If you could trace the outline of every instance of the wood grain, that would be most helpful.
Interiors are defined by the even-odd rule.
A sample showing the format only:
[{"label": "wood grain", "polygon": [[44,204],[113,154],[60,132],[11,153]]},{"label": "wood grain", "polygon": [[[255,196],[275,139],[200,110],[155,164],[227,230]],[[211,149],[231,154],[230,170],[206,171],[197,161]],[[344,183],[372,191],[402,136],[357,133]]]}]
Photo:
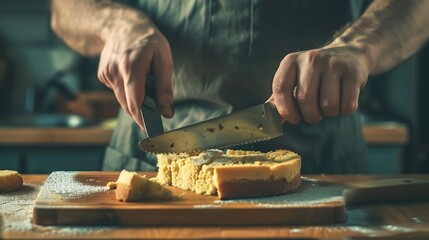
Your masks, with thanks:
[{"label": "wood grain", "polygon": [[[130,225],[181,226],[191,225],[196,226],[201,225],[205,226],[264,225],[274,225],[287,224],[299,225],[339,223],[345,221],[346,217],[345,202],[349,206],[364,203],[429,199],[429,192],[424,190],[429,189],[429,180],[407,179],[384,179],[386,180],[370,181],[352,184],[344,184],[305,180],[298,192],[277,197],[282,201],[273,202],[273,198],[262,198],[249,200],[219,201],[216,196],[203,196],[187,191],[172,187],[171,188],[175,197],[173,201],[157,202],[126,203],[115,200],[114,189],[77,197],[59,194],[47,187],[43,187],[34,205],[33,219],[36,224],[45,225]],[[119,173],[105,172],[82,172],[76,174],[74,181],[90,186],[104,186],[107,182],[116,180]],[[297,195],[314,199],[307,201],[298,200]],[[46,185],[51,184],[53,180],[49,178]],[[329,191],[328,195],[323,191]]]},{"label": "wood grain", "polygon": [[[412,202],[384,203],[361,205],[347,209],[347,217],[346,222],[341,224],[324,225],[291,226],[287,225],[257,226],[193,226],[179,227],[169,226],[159,227],[155,226],[137,227],[128,226],[114,227],[86,227],[74,226],[54,227],[35,225],[31,226],[31,231],[21,231],[22,222],[18,213],[12,212],[3,215],[3,225],[0,219],[0,238],[29,239],[156,239],[259,239],[283,239],[287,238],[302,239],[337,239],[367,237],[376,237],[392,239],[397,239],[401,237],[409,239],[429,239],[429,201],[414,201]],[[309,177],[332,183],[352,183],[362,181],[401,177],[409,177],[429,180],[429,175],[374,176],[362,175],[313,175]],[[41,186],[45,181],[48,175],[23,175],[24,183],[33,186]],[[21,193],[23,198],[32,193],[25,191]]]},{"label": "wood grain", "polygon": [[[34,206],[33,217],[34,223],[42,225],[146,225],[166,226],[207,225],[213,226],[220,225],[224,226],[233,225],[267,225],[290,224],[319,224],[336,223],[345,221],[345,214],[344,201],[336,199],[303,204],[294,202],[286,204],[272,204],[262,205],[258,202],[246,201],[242,202],[236,201],[219,201],[218,196],[205,196],[181,189],[170,187],[175,197],[173,201],[155,202],[125,203],[116,200],[114,190],[109,190],[78,197],[63,195],[44,187],[40,192]],[[117,180],[118,173],[104,172],[82,172],[76,175],[75,180],[83,184],[97,186],[105,186],[108,182]],[[50,184],[51,179],[49,177],[46,184]]]}]

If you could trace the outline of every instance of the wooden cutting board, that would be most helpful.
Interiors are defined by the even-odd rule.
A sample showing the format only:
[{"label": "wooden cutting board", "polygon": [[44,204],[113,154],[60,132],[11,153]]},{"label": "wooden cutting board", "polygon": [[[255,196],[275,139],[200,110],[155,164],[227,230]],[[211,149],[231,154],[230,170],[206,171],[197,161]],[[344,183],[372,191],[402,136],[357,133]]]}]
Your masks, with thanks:
[{"label": "wooden cutting board", "polygon": [[216,196],[204,196],[188,191],[170,187],[174,194],[175,199],[171,201],[159,202],[154,201],[131,203],[120,202],[115,199],[115,190],[105,187],[108,182],[117,180],[119,172],[53,172],[49,177],[42,188],[35,202],[33,214],[33,223],[43,225],[156,225],[160,226],[201,225],[207,226],[214,225],[241,225],[328,224],[344,222],[346,218],[346,206],[364,203],[403,200],[429,200],[429,181],[418,179],[403,179],[399,178],[361,182],[351,185],[345,185],[338,183],[330,183],[306,178],[302,178],[302,184],[297,191],[284,195],[272,197],[220,201]]}]

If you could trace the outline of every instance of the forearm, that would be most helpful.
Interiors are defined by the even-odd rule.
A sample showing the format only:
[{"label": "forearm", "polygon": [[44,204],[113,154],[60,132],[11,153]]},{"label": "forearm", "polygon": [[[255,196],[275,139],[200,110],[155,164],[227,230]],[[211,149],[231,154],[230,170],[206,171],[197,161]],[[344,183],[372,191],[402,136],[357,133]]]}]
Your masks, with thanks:
[{"label": "forearm", "polygon": [[52,0],[52,13],[51,22],[52,28],[61,39],[74,50],[84,55],[93,56],[99,54],[103,48],[107,37],[115,32],[119,34],[129,31],[135,26],[146,21],[150,21],[145,15],[131,8],[105,0],[100,1],[94,0]]},{"label": "forearm", "polygon": [[429,36],[429,1],[421,0],[412,0],[408,1],[400,0],[377,0],[372,3],[361,17],[354,23],[343,31],[329,46],[349,46],[356,47],[361,50],[366,55],[370,74],[376,74],[390,69],[412,55],[421,48]]}]

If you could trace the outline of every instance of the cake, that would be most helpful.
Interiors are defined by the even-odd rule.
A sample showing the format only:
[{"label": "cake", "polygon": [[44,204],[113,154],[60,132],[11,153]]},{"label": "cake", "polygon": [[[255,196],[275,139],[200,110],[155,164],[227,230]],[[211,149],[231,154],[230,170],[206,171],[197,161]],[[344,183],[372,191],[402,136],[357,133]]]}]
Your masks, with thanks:
[{"label": "cake", "polygon": [[181,153],[157,154],[159,172],[155,179],[159,184],[177,187],[182,189],[194,191],[199,194],[208,195],[218,195],[220,199],[230,199],[256,197],[270,196],[283,194],[295,190],[300,186],[301,180],[300,170],[301,166],[301,160],[299,155],[291,151],[285,150],[279,150],[266,153],[255,151],[227,150],[225,153],[219,150],[208,150],[206,151],[191,153]]},{"label": "cake", "polygon": [[106,185],[110,188],[116,188],[115,198],[120,201],[129,202],[139,201],[146,200],[168,200],[172,198],[172,192],[168,189],[156,182],[152,181],[145,176],[140,175],[135,172],[130,172],[123,170],[120,174],[116,182],[110,182]]},{"label": "cake", "polygon": [[17,190],[22,187],[23,183],[23,181],[22,177],[17,171],[7,170],[0,170],[0,193],[3,192],[9,192]]}]

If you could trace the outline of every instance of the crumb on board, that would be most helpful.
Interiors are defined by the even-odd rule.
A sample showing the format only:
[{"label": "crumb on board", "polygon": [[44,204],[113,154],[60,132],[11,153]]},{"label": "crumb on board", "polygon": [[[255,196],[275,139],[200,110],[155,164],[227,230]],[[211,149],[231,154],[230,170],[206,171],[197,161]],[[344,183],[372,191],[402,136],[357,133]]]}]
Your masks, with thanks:
[{"label": "crumb on board", "polygon": [[118,184],[117,184],[116,180],[115,182],[111,181],[107,183],[106,186],[111,189],[116,189]]}]

